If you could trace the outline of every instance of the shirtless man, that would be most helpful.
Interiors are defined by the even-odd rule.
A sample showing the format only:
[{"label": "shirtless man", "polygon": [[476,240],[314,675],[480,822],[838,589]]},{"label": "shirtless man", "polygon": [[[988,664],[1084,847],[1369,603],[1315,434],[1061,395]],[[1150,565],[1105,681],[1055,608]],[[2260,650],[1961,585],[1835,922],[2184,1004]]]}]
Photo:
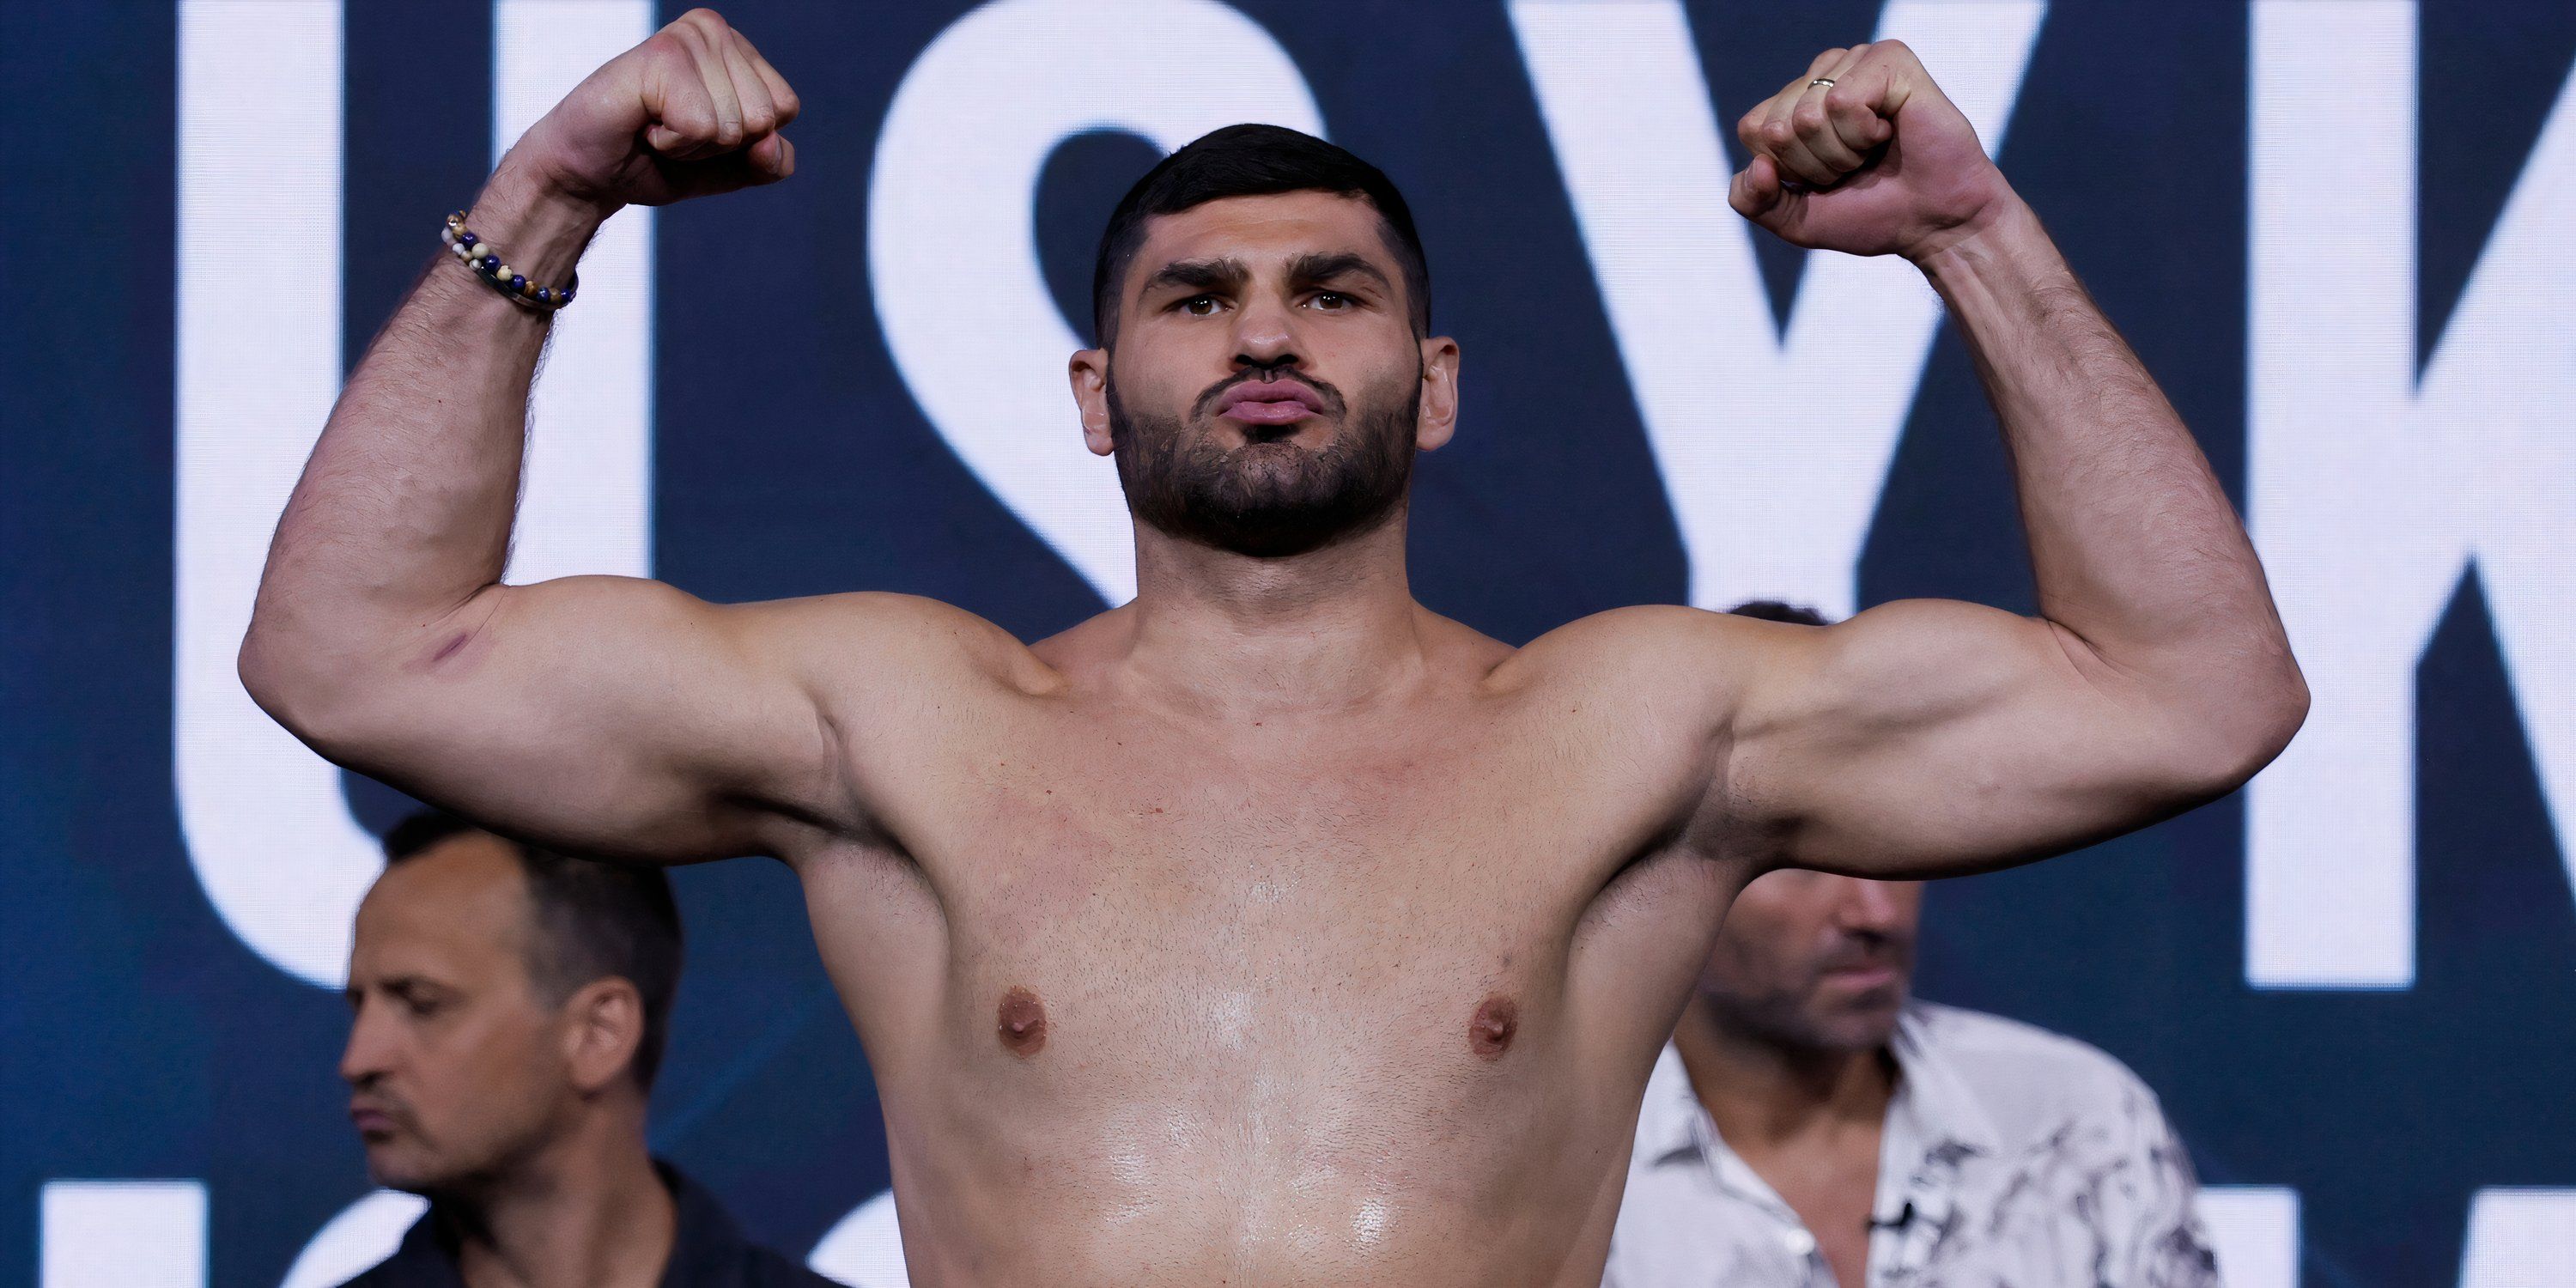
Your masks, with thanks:
[{"label": "shirtless man", "polygon": [[[1344,152],[1275,129],[1233,133],[1148,175],[1103,274],[1103,345],[1069,364],[1085,443],[1116,458],[1137,522],[1138,598],[1032,647],[954,607],[881,593],[719,607],[654,582],[595,577],[502,586],[529,386],[547,326],[457,263],[433,265],[351,378],[280,524],[241,667],[252,694],[324,755],[539,844],[648,862],[771,854],[791,865],[880,1087],[910,1269],[917,1284],[1593,1284],[1602,1270],[1643,1085],[1739,887],[1784,864],[1886,878],[1951,873],[2039,858],[2168,816],[2233,789],[2280,750],[2306,702],[2250,544],[2188,433],[1910,51],[1892,42],[1831,52],[1748,118],[1735,207],[1797,244],[1911,257],[1947,298],[1993,392],[2020,484],[2042,616],[1942,602],[1893,603],[1820,631],[1670,607],[1601,613],[1514,649],[1423,609],[1406,586],[1403,469],[1456,425],[1458,346],[1426,332],[1425,279],[1400,197]],[[531,282],[562,283],[608,213],[787,177],[795,95],[747,41],[701,9],[599,70],[517,143],[467,220]],[[1831,390],[1772,390],[1784,430],[1833,411]]]}]

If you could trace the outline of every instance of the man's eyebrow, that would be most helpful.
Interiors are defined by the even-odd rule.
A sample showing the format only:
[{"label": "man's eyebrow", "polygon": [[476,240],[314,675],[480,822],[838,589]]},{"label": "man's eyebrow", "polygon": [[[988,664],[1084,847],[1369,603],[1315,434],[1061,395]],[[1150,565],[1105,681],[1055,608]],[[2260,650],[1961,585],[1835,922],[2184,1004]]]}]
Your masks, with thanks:
[{"label": "man's eyebrow", "polygon": [[1238,259],[1222,258],[1173,261],[1160,268],[1143,283],[1139,294],[1149,294],[1163,287],[1177,287],[1193,290],[1214,290],[1238,287],[1249,278],[1248,268]]},{"label": "man's eyebrow", "polygon": [[1391,291],[1393,287],[1386,275],[1365,257],[1353,252],[1324,253],[1310,252],[1292,259],[1289,269],[1291,280],[1303,284],[1317,284],[1348,276],[1360,276],[1370,279],[1382,289]]}]

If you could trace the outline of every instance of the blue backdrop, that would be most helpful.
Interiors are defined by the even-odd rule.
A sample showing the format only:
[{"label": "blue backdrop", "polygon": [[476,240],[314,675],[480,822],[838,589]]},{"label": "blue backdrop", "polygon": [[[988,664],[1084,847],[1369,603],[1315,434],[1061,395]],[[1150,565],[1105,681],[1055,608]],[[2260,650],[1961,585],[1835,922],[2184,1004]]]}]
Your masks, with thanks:
[{"label": "blue backdrop", "polygon": [[[1060,379],[1059,327],[1083,333],[1091,246],[1110,203],[1153,157],[1149,125],[1304,112],[1407,189],[1432,256],[1440,327],[1465,349],[1464,428],[1417,476],[1416,589],[1429,605],[1514,642],[1593,610],[1767,590],[1837,608],[1930,594],[2029,609],[2029,579],[1995,428],[1955,335],[1917,325],[1910,288],[1755,241],[1692,185],[1735,118],[1829,46],[1905,29],[1988,85],[1987,138],[2250,509],[2319,697],[2314,741],[2245,795],[2077,856],[1933,889],[1920,991],[2067,1031],[2110,1049],[2158,1090],[2249,1241],[2238,1280],[2343,1285],[2563,1283],[2576,1208],[2576,920],[2564,845],[2576,741],[2576,504],[2568,235],[2576,232],[2575,10],[2559,0],[2263,0],[2253,5],[1959,1],[1427,3],[785,3],[726,5],[805,97],[792,183],[629,220],[632,270],[584,265],[605,359],[557,355],[569,397],[538,423],[619,422],[530,486],[634,513],[629,564],[721,601],[870,587],[946,598],[1033,639],[1097,610],[1116,585],[1077,513],[996,450],[995,423],[1071,443],[1069,403],[1028,420],[1015,390]],[[337,814],[290,801],[237,707],[182,678],[240,592],[239,534],[274,519],[276,470],[319,430],[310,364],[351,362],[432,250],[436,217],[470,199],[520,93],[671,16],[624,0],[340,5],[327,0],[97,1],[0,7],[0,416],[0,953],[0,1284],[78,1279],[77,1182],[161,1179],[203,1199],[205,1283],[268,1286],[367,1185],[334,1069],[347,1018],[326,964],[349,873],[302,906],[263,899],[258,857],[331,867]],[[799,1256],[888,1180],[867,1066],[819,969],[790,874],[749,860],[679,873],[691,950],[654,1138],[775,1245]],[[1726,378],[1711,406],[1674,396],[1673,326]],[[918,214],[1000,193],[1003,207],[958,212],[954,264]],[[347,817],[380,828],[401,801],[353,779]],[[1784,442],[1788,464],[1731,456],[1729,444]],[[1220,90],[1234,74],[1264,80],[1239,114]],[[958,298],[993,311],[989,330],[957,329]],[[312,48],[316,78],[259,70]],[[1234,44],[1222,59],[1177,37],[1201,27]]]}]

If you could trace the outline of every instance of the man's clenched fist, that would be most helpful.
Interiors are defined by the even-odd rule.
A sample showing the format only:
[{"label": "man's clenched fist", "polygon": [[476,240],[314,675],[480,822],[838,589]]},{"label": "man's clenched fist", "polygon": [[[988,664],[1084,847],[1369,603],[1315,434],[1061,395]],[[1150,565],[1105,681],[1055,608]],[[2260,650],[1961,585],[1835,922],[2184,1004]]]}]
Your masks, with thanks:
[{"label": "man's clenched fist", "polygon": [[1918,260],[1965,237],[2001,214],[2014,196],[1967,121],[1902,42],[1891,40],[1823,52],[1805,74],[1740,118],[1737,135],[1752,157],[1731,183],[1729,201],[1738,212],[1796,245],[1865,255],[1902,254]]},{"label": "man's clenched fist", "polygon": [[523,170],[555,193],[608,212],[627,204],[656,205],[782,180],[794,169],[794,149],[780,130],[797,116],[800,101],[784,79],[754,47],[711,9],[693,9],[640,44],[595,71],[523,136],[503,165]]}]

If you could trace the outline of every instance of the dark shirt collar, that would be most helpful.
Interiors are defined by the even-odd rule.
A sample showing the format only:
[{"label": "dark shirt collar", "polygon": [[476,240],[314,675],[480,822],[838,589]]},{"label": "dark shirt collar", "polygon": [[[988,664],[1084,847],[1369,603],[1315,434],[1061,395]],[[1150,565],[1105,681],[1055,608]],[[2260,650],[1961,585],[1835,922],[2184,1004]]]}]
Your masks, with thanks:
[{"label": "dark shirt collar", "polygon": [[676,1227],[672,1251],[661,1281],[662,1288],[698,1288],[705,1285],[734,1285],[743,1283],[748,1245],[730,1215],[710,1193],[694,1183],[669,1164],[657,1159],[654,1166],[674,1198]]},{"label": "dark shirt collar", "polygon": [[[668,1163],[657,1159],[654,1168],[675,1200],[675,1232],[672,1250],[660,1282],[663,1288],[734,1288],[755,1284],[749,1268],[758,1260],[777,1260],[773,1254],[761,1258],[746,1241],[730,1215],[714,1197]],[[350,1282],[349,1288],[459,1288],[463,1286],[452,1228],[436,1205],[409,1229],[394,1256]]]}]

